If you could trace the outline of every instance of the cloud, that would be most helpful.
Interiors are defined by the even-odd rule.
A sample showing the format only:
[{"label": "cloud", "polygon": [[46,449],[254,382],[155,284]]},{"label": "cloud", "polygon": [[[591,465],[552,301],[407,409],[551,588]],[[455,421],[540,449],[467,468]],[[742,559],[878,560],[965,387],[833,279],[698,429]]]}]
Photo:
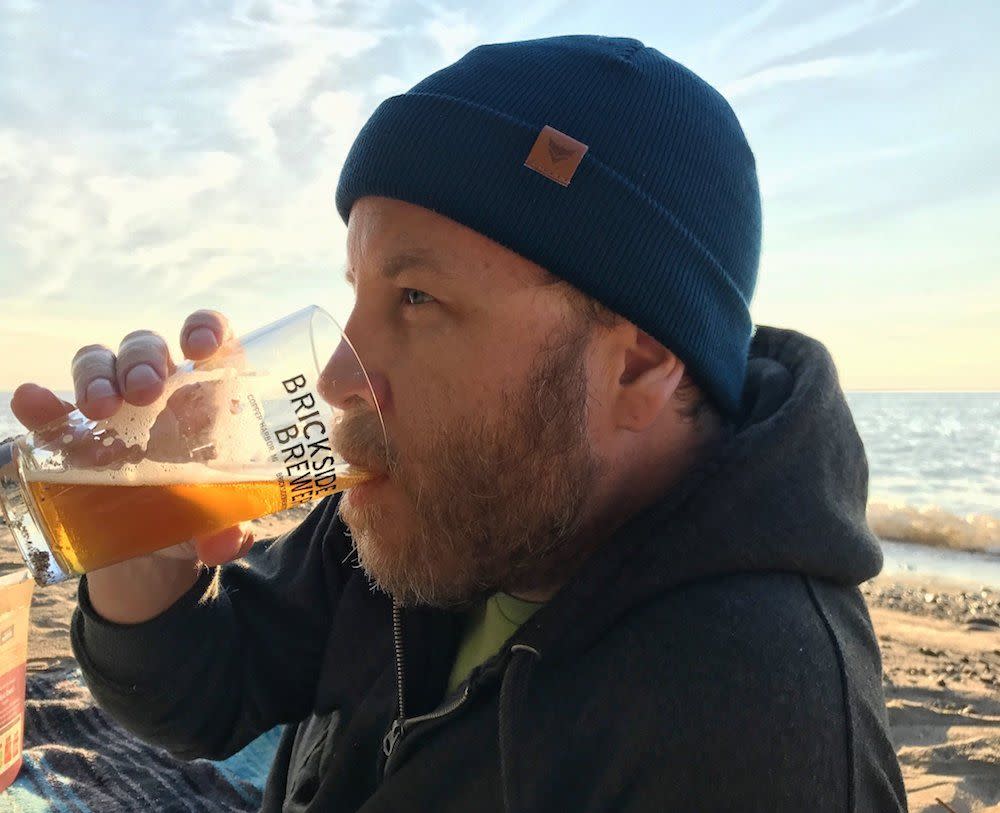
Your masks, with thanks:
[{"label": "cloud", "polygon": [[377,96],[385,98],[406,92],[414,83],[409,82],[397,76],[386,74],[381,74],[372,79],[372,90]]},{"label": "cloud", "polygon": [[465,9],[449,10],[435,3],[430,3],[426,6],[431,9],[433,15],[424,25],[424,32],[440,49],[446,61],[450,63],[461,57],[480,40],[480,29],[468,19],[468,15]]},{"label": "cloud", "polygon": [[921,50],[893,53],[880,50],[867,53],[822,58],[776,65],[768,67],[724,84],[720,90],[725,97],[732,99],[769,90],[782,84],[821,79],[867,77],[911,66],[923,62],[933,55],[933,51]]},{"label": "cloud", "polygon": [[[217,150],[195,153],[180,159],[171,173],[122,172],[93,156],[69,153],[60,145],[38,141],[10,131],[0,131],[0,176],[7,194],[1,207],[6,241],[19,254],[19,268],[31,274],[30,294],[41,300],[67,293],[77,281],[93,292],[112,285],[113,278],[127,268],[126,280],[146,276],[191,259],[193,248],[206,248],[205,241],[198,242],[197,207],[199,196],[227,188],[239,178],[243,164],[240,158]],[[229,250],[224,238],[209,246],[217,251]]]},{"label": "cloud", "polygon": [[765,204],[795,190],[815,193],[817,189],[829,189],[845,171],[862,172],[884,172],[886,164],[938,153],[948,145],[947,139],[939,138],[925,138],[917,140],[824,154],[820,156],[810,153],[804,161],[796,161],[789,159],[774,169],[760,168],[760,184],[762,197]]},{"label": "cloud", "polygon": [[219,151],[209,151],[188,156],[183,159],[181,171],[153,175],[115,174],[91,175],[86,182],[89,188],[104,205],[109,236],[113,239],[123,240],[136,231],[161,225],[163,213],[189,211],[197,196],[210,190],[225,189],[238,177],[243,166],[243,160],[235,155]]},{"label": "cloud", "polygon": [[[6,243],[15,253],[15,260],[5,265],[4,273],[28,271],[22,285],[29,279],[42,295],[62,289],[72,276],[76,263],[85,252],[88,232],[100,227],[101,214],[96,206],[82,203],[88,192],[82,186],[83,166],[75,156],[58,150],[47,150],[37,142],[15,131],[3,130],[0,134],[0,183],[5,193],[0,199],[0,218]],[[9,290],[14,284],[12,279],[3,286]]]},{"label": "cloud", "polygon": [[772,32],[759,32],[760,36],[753,38],[758,49],[769,49],[772,54],[798,53],[839,40],[863,30],[874,26],[899,15],[916,5],[919,0],[902,0],[887,6],[877,0],[862,0],[861,2],[845,3],[834,3],[829,10],[793,24],[775,25]]},{"label": "cloud", "polygon": [[241,73],[251,75],[239,79],[227,102],[227,113],[236,132],[256,151],[269,154],[277,148],[279,139],[275,130],[276,122],[292,115],[308,104],[320,80],[337,74],[338,67],[357,58],[380,43],[388,30],[330,23],[329,8],[313,2],[258,2],[238,6],[230,17],[210,23],[198,20],[189,27],[190,48],[197,63],[208,66],[218,63],[217,68],[239,61],[246,66]]},{"label": "cloud", "polygon": [[[331,200],[342,161],[369,111],[371,88],[339,86],[340,71],[386,38],[394,30],[369,17],[387,5],[376,0],[347,20],[339,2],[237,2],[222,14],[179,17],[161,31],[158,42],[167,71],[156,97],[127,98],[128,82],[121,82],[113,109],[130,115],[94,118],[66,132],[54,127],[34,132],[9,119],[0,130],[0,246],[2,285],[10,291],[16,275],[32,280],[22,293],[30,301],[49,304],[66,299],[168,305],[192,297],[212,297],[237,285],[242,293],[273,283],[276,270],[304,269],[303,282],[322,276],[323,262],[342,247],[342,228]],[[6,93],[17,101],[43,81],[24,74],[0,80],[0,110]],[[410,85],[386,62],[375,86],[379,92]],[[43,82],[71,91],[81,77],[53,74]],[[83,92],[75,100],[81,113],[103,99]],[[95,25],[115,23],[98,15],[89,20]],[[104,63],[93,63],[93,83]]]},{"label": "cloud", "polygon": [[267,152],[273,151],[278,143],[273,126],[273,120],[280,115],[286,115],[301,103],[311,85],[326,67],[331,55],[331,50],[326,43],[304,47],[257,77],[244,82],[229,106],[228,113],[237,130],[248,139],[255,148]]},{"label": "cloud", "polygon": [[566,33],[566,19],[572,19],[578,21],[582,18],[586,19],[586,12],[591,11],[594,5],[586,0],[535,0],[518,7],[516,13],[509,13],[508,8],[502,5],[498,7],[499,15],[497,19],[491,19],[484,29],[488,34],[488,42],[504,42],[518,40],[536,36],[548,36]]},{"label": "cloud", "polygon": [[822,58],[803,59],[800,55],[825,49],[842,51],[850,45],[849,38],[898,17],[916,5],[920,0],[903,0],[887,5],[881,0],[864,0],[848,3],[831,3],[826,10],[811,4],[805,17],[787,0],[768,0],[713,34],[693,50],[696,60],[706,62],[706,73],[712,75],[722,85],[734,75],[747,75],[779,68],[791,63],[806,65],[819,62],[812,70],[824,70]]},{"label": "cloud", "polygon": [[705,45],[705,50],[708,56],[715,57],[732,47],[737,45],[755,30],[759,25],[773,16],[782,5],[783,0],[768,0],[713,34]]},{"label": "cloud", "polygon": [[[7,306],[0,344],[24,342],[16,336],[66,333],[56,361],[60,371],[79,339],[116,342],[125,331],[149,324],[172,335],[187,309],[222,306],[247,327],[312,300],[334,307],[343,288],[335,279],[344,255],[344,228],[332,204],[344,155],[374,106],[458,58],[474,45],[565,32],[565,21],[594,31],[631,25],[621,9],[588,1],[538,0],[515,11],[435,0],[244,0],[155,4],[155,19],[98,8],[75,17],[71,41],[65,41],[67,18],[49,3],[9,0],[0,6],[0,239],[0,284]],[[906,279],[941,279],[957,292],[947,308],[974,313],[985,300],[970,283],[994,266],[990,196],[996,116],[986,104],[996,60],[987,47],[977,49],[992,19],[961,22],[960,15],[912,0],[850,0],[817,4],[800,0],[757,0],[753,3],[686,9],[684,24],[659,9],[631,33],[672,55],[687,49],[692,66],[735,100],[756,152],[765,197],[765,263],[781,282],[774,313],[799,289],[793,309],[814,301],[816,318],[831,313],[828,298],[816,298],[816,285],[845,279],[838,295],[849,304],[858,295],[850,279],[884,280],[902,268]],[[881,288],[865,298],[873,311],[884,309],[892,297]],[[924,71],[931,54],[919,48],[940,48],[942,71]],[[912,306],[915,321],[936,299]],[[702,41],[687,35],[704,22]]]},{"label": "cloud", "polygon": [[324,161],[338,165],[342,164],[358,131],[364,123],[361,105],[362,99],[359,94],[347,91],[328,91],[319,94],[311,101],[310,109],[314,120],[322,130],[324,147]]}]

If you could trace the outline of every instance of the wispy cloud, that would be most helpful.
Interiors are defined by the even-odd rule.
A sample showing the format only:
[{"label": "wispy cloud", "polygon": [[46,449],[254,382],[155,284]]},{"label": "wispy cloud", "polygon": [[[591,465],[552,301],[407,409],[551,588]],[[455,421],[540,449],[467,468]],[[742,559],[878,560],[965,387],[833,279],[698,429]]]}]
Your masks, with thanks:
[{"label": "wispy cloud", "polygon": [[398,76],[387,74],[380,74],[372,79],[372,90],[375,95],[381,98],[403,93],[416,83],[408,81]]},{"label": "wispy cloud", "polygon": [[466,9],[449,10],[435,3],[426,6],[432,10],[432,16],[425,24],[424,29],[429,37],[440,49],[445,59],[450,62],[457,59],[479,42],[482,33],[479,27],[471,22]]},{"label": "wispy cloud", "polygon": [[772,89],[781,84],[819,79],[868,77],[884,72],[906,68],[927,60],[934,53],[926,49],[893,53],[884,51],[830,57],[773,65],[727,83],[719,90],[728,98],[735,99],[739,97]]},{"label": "wispy cloud", "polygon": [[792,64],[815,65],[814,71],[829,70],[825,58],[840,60],[847,54],[871,49],[858,47],[852,39],[902,15],[917,4],[920,0],[899,0],[893,3],[877,0],[843,3],[816,4],[804,15],[802,5],[785,0],[768,0],[714,32],[692,51],[700,61],[706,62],[708,72],[722,83],[733,82],[733,77],[743,77]]},{"label": "wispy cloud", "polygon": [[184,156],[173,171],[160,174],[95,174],[86,179],[86,184],[104,210],[106,229],[111,240],[125,241],[141,231],[162,228],[164,213],[191,211],[199,195],[212,190],[225,189],[238,178],[243,166],[243,160],[234,154],[218,151],[207,151]]},{"label": "wispy cloud", "polygon": [[753,43],[755,50],[773,58],[789,53],[800,53],[830,43],[834,43],[860,31],[871,28],[900,15],[917,4],[918,0],[903,0],[893,3],[880,2],[876,0],[861,0],[861,2],[835,3],[826,10],[819,9],[804,19],[794,22],[783,22],[771,16],[772,25],[769,29],[755,32]]},{"label": "wispy cloud", "polygon": [[856,173],[886,172],[886,163],[905,161],[921,156],[927,157],[947,146],[947,139],[934,137],[856,149],[842,149],[820,155],[810,154],[806,161],[791,161],[771,172],[764,174],[759,178],[764,205],[795,190],[809,194],[816,194],[818,188],[832,188],[845,172]]},{"label": "wispy cloud", "polygon": [[[73,345],[68,336],[116,342],[120,331],[158,322],[170,333],[188,308],[243,308],[244,325],[314,300],[329,304],[341,291],[333,281],[344,256],[344,229],[333,207],[333,193],[347,149],[376,105],[482,44],[571,32],[634,36],[689,65],[731,98],[754,148],[765,198],[765,262],[761,290],[768,299],[772,278],[802,298],[770,300],[792,308],[791,324],[809,299],[811,317],[832,302],[858,298],[850,274],[863,275],[871,301],[889,302],[902,279],[946,279],[956,292],[948,307],[971,309],[997,258],[992,219],[998,175],[989,157],[1000,151],[996,52],[990,39],[1000,8],[985,4],[972,19],[946,5],[910,0],[732,0],[695,6],[672,2],[626,8],[587,0],[540,0],[517,7],[476,5],[467,0],[177,0],[157,4],[78,7],[25,0],[0,0],[0,291],[6,307],[0,345],[62,330],[61,355]],[[9,366],[20,361],[0,355],[0,388],[19,380]],[[913,313],[933,308],[933,297],[914,306]]]},{"label": "wispy cloud", "polygon": [[776,13],[783,4],[783,0],[768,0],[755,8],[714,32],[703,47],[707,57],[716,58],[721,54],[731,49],[740,47],[741,43],[752,35],[757,27]]},{"label": "wispy cloud", "polygon": [[[34,280],[26,294],[40,303],[74,295],[80,284],[116,291],[114,297],[178,301],[215,293],[236,282],[244,292],[272,280],[275,269],[299,268],[313,276],[334,263],[342,248],[342,228],[331,202],[341,164],[371,108],[383,97],[406,90],[417,78],[399,75],[404,66],[379,58],[379,71],[358,70],[366,54],[405,34],[412,45],[423,41],[439,62],[449,61],[476,39],[478,32],[465,13],[438,7],[417,19],[408,19],[398,4],[377,0],[346,13],[344,2],[242,0],[212,13],[178,15],[161,31],[158,45],[173,55],[159,55],[170,68],[155,96],[122,97],[117,103],[144,123],[138,133],[109,118],[82,136],[52,130],[43,136],[9,122],[0,131],[0,217],[0,245],[14,261],[9,265]],[[42,78],[25,74],[0,79],[0,103],[28,98]],[[45,83],[71,88],[82,76],[46,76]],[[26,47],[19,28],[6,26],[3,34],[17,47]],[[45,14],[44,9],[25,4],[16,15]],[[96,15],[89,24],[115,26],[114,18]],[[9,6],[0,12],[0,22],[10,23],[15,10]],[[83,93],[75,101],[84,110],[89,98]]]},{"label": "wispy cloud", "polygon": [[270,67],[258,76],[243,83],[228,108],[229,115],[237,130],[248,138],[254,147],[265,152],[272,152],[278,144],[273,125],[275,119],[296,109],[307,93],[311,85],[326,67],[333,51],[326,42],[300,48],[276,65]]}]

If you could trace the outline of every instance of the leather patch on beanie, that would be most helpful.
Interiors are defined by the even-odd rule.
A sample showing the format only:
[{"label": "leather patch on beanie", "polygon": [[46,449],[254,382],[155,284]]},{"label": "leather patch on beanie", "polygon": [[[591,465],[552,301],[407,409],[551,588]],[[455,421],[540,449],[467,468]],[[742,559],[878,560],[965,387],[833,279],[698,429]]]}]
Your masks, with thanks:
[{"label": "leather patch on beanie", "polygon": [[588,145],[582,143],[546,124],[541,130],[525,162],[526,166],[559,183],[565,187],[569,185],[584,155],[588,149]]}]

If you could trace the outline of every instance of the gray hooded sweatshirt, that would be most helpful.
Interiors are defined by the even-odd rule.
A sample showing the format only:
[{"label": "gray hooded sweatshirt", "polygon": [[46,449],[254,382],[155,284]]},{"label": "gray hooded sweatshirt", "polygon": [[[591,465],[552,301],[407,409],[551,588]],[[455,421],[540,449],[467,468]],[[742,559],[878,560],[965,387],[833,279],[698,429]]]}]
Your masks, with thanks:
[{"label": "gray hooded sweatshirt", "polygon": [[432,608],[399,609],[367,584],[330,497],[287,535],[258,544],[244,562],[205,571],[196,586],[160,617],[132,627],[107,623],[92,610],[83,578],[71,638],[86,679],[98,701],[128,729],[184,758],[225,758],[277,724],[286,724],[261,809],[291,813],[327,811],[468,811],[526,813],[621,811],[898,811],[907,809],[900,773],[888,732],[878,645],[858,585],[880,571],[882,554],[865,521],[868,473],[865,454],[828,353],[820,343],[793,331],[761,327],[753,338],[741,413],[722,442],[681,484],[616,530],[562,589],[451,695],[444,692],[461,631],[461,615]]}]

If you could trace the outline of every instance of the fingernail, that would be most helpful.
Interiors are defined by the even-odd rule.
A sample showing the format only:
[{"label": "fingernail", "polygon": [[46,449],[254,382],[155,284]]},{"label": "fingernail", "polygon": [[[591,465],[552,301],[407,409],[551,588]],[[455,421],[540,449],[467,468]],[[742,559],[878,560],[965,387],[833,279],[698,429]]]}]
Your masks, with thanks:
[{"label": "fingernail", "polygon": [[161,383],[161,378],[150,365],[144,363],[134,366],[127,374],[125,380],[125,386],[126,390],[133,391],[147,389],[157,384]]},{"label": "fingernail", "polygon": [[96,378],[87,386],[86,393],[86,400],[89,402],[116,396],[116,392],[110,380],[103,378]]},{"label": "fingernail", "polygon": [[203,352],[214,352],[219,346],[218,341],[213,331],[206,327],[200,327],[191,331],[188,337],[188,343],[193,349],[197,349]]}]

